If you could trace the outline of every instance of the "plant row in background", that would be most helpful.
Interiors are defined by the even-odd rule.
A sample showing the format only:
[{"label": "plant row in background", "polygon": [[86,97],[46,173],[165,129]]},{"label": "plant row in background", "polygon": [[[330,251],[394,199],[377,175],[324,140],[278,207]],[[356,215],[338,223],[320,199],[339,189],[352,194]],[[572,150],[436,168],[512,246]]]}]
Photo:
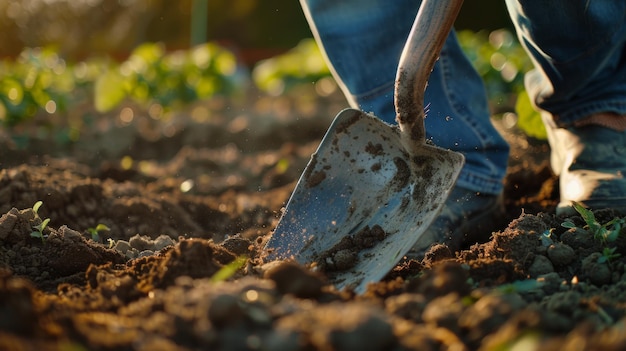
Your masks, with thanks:
[{"label": "plant row in background", "polygon": [[[190,49],[169,52],[159,43],[145,43],[136,48],[125,61],[119,62],[106,58],[93,58],[77,63],[67,62],[52,48],[25,49],[17,59],[0,61],[0,125],[14,126],[39,114],[63,114],[81,104],[89,103],[97,113],[105,113],[120,107],[123,102],[130,100],[146,108],[156,104],[165,110],[178,108],[195,101],[210,98],[215,95],[232,95],[242,91],[252,82],[259,89],[271,95],[280,95],[301,84],[310,84],[330,80],[330,73],[315,42],[311,39],[305,39],[293,49],[282,55],[259,62],[250,72],[239,65],[234,53],[214,43],[203,44]],[[511,111],[515,105],[520,117],[518,124],[532,136],[542,137],[539,120],[523,91],[523,73],[532,67],[529,60],[511,33],[504,29],[491,32],[477,32],[463,31],[459,33],[459,41],[485,82],[492,110],[497,114]]]}]

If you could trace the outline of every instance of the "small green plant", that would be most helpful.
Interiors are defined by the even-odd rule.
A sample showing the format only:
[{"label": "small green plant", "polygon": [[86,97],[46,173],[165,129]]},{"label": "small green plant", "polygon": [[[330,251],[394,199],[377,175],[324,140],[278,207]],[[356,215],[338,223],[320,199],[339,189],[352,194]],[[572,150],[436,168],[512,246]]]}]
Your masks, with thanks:
[{"label": "small green plant", "polygon": [[245,265],[247,261],[247,256],[243,255],[236,258],[236,259],[220,268],[210,279],[212,283],[225,281],[231,277],[240,269]]},{"label": "small green plant", "polygon": [[91,236],[93,241],[99,242],[100,241],[100,237],[99,233],[101,232],[110,231],[110,228],[103,224],[99,223],[95,228],[93,227],[88,228],[87,231]]},{"label": "small green plant", "polygon": [[622,255],[619,253],[615,252],[617,248],[615,247],[605,247],[602,252],[602,256],[598,258],[598,263],[604,263],[609,262],[615,259],[620,257]]},{"label": "small green plant", "polygon": [[[32,237],[40,238],[45,245],[45,237],[43,233],[43,232],[47,226],[50,220],[51,219],[47,218],[42,220],[41,220],[40,224],[32,227],[33,231],[30,235]],[[38,211],[41,206],[42,206],[43,202],[42,201],[38,201],[33,205],[32,209],[34,213],[36,219],[41,219],[39,216]]]},{"label": "small green plant", "polygon": [[535,279],[527,279],[525,280],[517,280],[511,283],[501,285],[495,289],[502,293],[513,293],[526,292],[530,291],[535,290],[541,287],[544,283]]},{"label": "small green plant", "polygon": [[541,238],[542,246],[547,247],[548,247],[554,243],[554,237],[553,233],[555,229],[553,228],[546,230],[542,233]]},{"label": "small green plant", "polygon": [[[619,236],[624,223],[626,222],[624,218],[616,218],[603,225],[597,221],[592,211],[583,207],[580,203],[574,202],[573,205],[574,209],[579,213],[586,224],[584,229],[586,229],[593,234],[594,238],[600,241],[604,244],[608,242],[614,242]],[[570,221],[564,221],[561,225],[567,228],[576,228],[576,225]]]},{"label": "small green plant", "polygon": [[113,249],[115,247],[116,243],[116,241],[110,238],[107,239],[108,244],[108,248],[111,249]]}]

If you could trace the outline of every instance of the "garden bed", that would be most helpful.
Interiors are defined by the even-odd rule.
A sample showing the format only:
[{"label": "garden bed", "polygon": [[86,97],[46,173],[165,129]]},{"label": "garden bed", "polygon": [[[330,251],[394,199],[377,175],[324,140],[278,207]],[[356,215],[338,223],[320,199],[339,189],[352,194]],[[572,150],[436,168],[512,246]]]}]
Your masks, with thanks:
[{"label": "garden bed", "polygon": [[[309,92],[274,98],[257,93],[236,101],[217,98],[207,103],[199,103],[159,121],[133,107],[133,119],[118,112],[100,118],[74,142],[57,142],[53,130],[43,134],[34,122],[0,138],[0,349],[73,350],[422,350],[585,349],[617,350],[626,348],[623,326],[626,283],[624,240],[604,241],[590,233],[581,217],[559,218],[553,215],[559,187],[547,164],[547,146],[495,121],[513,148],[505,185],[507,216],[494,233],[484,233],[484,240],[453,254],[443,245],[434,246],[423,261],[401,261],[381,283],[372,284],[364,295],[335,289],[324,277],[292,262],[263,262],[263,248],[295,183],[333,117],[346,103],[336,94],[320,99]],[[599,223],[607,223],[618,215],[609,209],[594,212]],[[99,223],[109,228],[92,234]],[[574,228],[561,226],[564,221],[573,222]],[[16,145],[17,135],[27,142]]]}]

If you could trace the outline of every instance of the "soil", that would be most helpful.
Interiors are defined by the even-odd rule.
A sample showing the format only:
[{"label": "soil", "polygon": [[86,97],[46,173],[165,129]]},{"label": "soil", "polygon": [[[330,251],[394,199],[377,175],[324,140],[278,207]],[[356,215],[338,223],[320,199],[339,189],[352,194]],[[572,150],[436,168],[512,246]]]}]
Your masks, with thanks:
[{"label": "soil", "polygon": [[[626,304],[625,240],[604,244],[585,229],[581,217],[559,218],[554,213],[559,184],[548,167],[546,143],[526,138],[500,121],[494,122],[513,146],[505,187],[507,217],[480,240],[455,253],[443,244],[435,244],[422,261],[408,260],[399,263],[382,282],[371,284],[364,294],[334,288],[325,275],[289,261],[262,262],[263,249],[296,182],[334,116],[346,105],[338,94],[319,98],[307,90],[280,97],[268,97],[255,92],[234,99],[216,98],[157,121],[136,107],[132,122],[117,115],[90,117],[76,142],[68,142],[58,137],[63,124],[50,129],[42,118],[0,134],[0,350],[499,350],[512,349],[537,350],[626,350],[625,316]],[[601,224],[618,216],[610,209],[594,212]],[[51,219],[39,237],[31,235],[44,219]],[[111,229],[92,236],[89,230],[100,223]],[[576,224],[576,229],[561,226],[566,219]],[[38,200],[44,203],[36,212],[32,207]]]}]

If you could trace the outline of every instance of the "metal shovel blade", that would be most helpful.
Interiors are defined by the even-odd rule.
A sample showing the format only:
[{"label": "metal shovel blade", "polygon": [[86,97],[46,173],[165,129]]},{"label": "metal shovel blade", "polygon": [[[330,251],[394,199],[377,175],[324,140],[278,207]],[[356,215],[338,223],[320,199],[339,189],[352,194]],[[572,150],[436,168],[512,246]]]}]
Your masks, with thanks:
[{"label": "metal shovel blade", "polygon": [[346,109],[338,114],[300,178],[274,233],[266,245],[268,260],[290,258],[323,271],[338,288],[349,287],[360,293],[364,292],[368,283],[380,280],[414,245],[440,211],[462,167],[464,159],[461,154],[430,145],[425,141],[423,95],[427,80],[461,5],[463,0],[423,0],[401,56],[397,73],[394,97],[399,127],[388,125],[375,117],[354,109]]},{"label": "metal shovel blade", "polygon": [[424,144],[410,156],[402,145],[399,128],[388,125],[375,117],[354,109],[346,109],[338,114],[299,180],[276,230],[267,244],[269,259],[292,257],[300,263],[318,265],[338,288],[349,287],[363,293],[367,283],[380,280],[409,250],[439,212],[460,171],[463,160],[463,155]]}]

